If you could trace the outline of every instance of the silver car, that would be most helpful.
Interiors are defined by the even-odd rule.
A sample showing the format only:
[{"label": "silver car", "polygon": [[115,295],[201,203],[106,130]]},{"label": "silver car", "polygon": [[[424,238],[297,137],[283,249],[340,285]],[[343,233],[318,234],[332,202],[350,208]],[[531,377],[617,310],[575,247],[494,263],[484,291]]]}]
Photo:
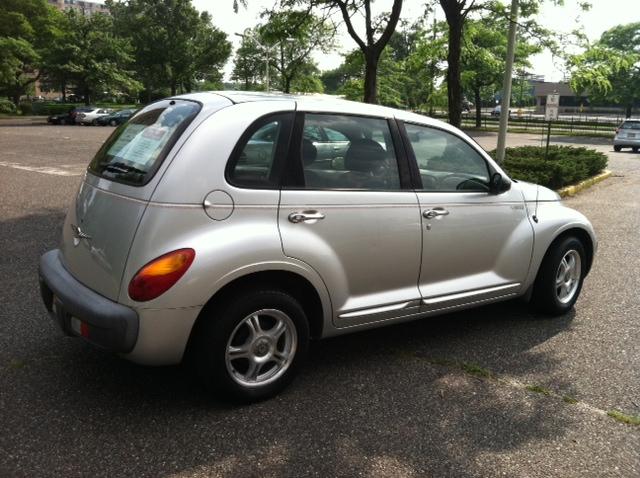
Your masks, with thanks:
[{"label": "silver car", "polygon": [[[40,281],[44,304],[64,332],[143,364],[158,365],[188,361],[208,387],[227,397],[243,401],[263,400],[286,387],[299,369],[311,340],[435,315],[522,296],[547,315],[565,314],[574,304],[592,264],[597,244],[592,226],[583,215],[563,205],[555,191],[511,179],[474,141],[456,128],[426,117],[384,107],[325,98],[221,92],[191,94],[160,101],[145,107],[111,135],[90,163],[64,224],[61,247],[41,256]],[[322,132],[321,142],[311,131]]]},{"label": "silver car", "polygon": [[616,129],[616,133],[614,139],[614,150],[618,152],[623,148],[631,148],[634,153],[640,149],[640,119],[627,119]]}]

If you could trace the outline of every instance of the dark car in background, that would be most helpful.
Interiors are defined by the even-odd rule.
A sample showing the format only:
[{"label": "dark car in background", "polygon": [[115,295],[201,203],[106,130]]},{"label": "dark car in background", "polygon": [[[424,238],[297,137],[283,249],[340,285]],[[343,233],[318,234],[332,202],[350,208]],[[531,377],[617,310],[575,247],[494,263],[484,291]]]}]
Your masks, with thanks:
[{"label": "dark car in background", "polygon": [[96,119],[96,123],[100,125],[104,126],[108,125],[115,126],[119,125],[125,122],[131,117],[135,114],[136,110],[132,109],[119,110],[121,111],[114,112],[108,115],[99,117]]},{"label": "dark car in background", "polygon": [[76,117],[79,113],[83,113],[91,111],[97,108],[94,106],[84,106],[82,107],[76,107],[71,109],[65,113],[63,113],[52,115],[47,118],[47,122],[52,124],[63,125],[69,124],[73,125],[76,121]]}]

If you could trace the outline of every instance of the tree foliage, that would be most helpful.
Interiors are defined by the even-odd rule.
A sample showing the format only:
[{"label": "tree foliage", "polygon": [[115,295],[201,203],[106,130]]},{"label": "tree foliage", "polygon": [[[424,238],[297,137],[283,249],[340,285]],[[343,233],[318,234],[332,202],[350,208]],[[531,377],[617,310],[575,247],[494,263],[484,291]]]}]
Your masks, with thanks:
[{"label": "tree foliage", "polygon": [[45,58],[56,32],[56,12],[46,4],[46,0],[0,0],[0,93],[10,98],[17,107],[21,96],[27,93],[28,89],[39,79],[41,62]]},{"label": "tree foliage", "polygon": [[631,114],[633,106],[640,100],[640,22],[617,26],[603,33],[599,41],[587,47],[586,51],[569,59],[569,64],[571,71],[571,87],[578,93],[588,92],[590,97],[594,100],[619,104],[625,107],[625,113],[628,118]]},{"label": "tree foliage", "polygon": [[168,88],[173,96],[178,90],[189,91],[193,90],[198,82],[221,82],[221,70],[231,53],[231,45],[225,33],[212,25],[210,16],[207,12],[199,13],[189,0],[125,0],[121,2],[107,0],[107,4],[115,22],[118,34],[130,40],[134,50],[135,68],[146,92],[147,100],[154,96],[156,91]]},{"label": "tree foliage", "polygon": [[112,92],[131,94],[137,92],[142,85],[134,79],[132,50],[128,41],[114,34],[113,20],[109,15],[98,13],[88,16],[71,9],[65,11],[59,23],[60,33],[52,45],[42,65],[45,76],[54,84],[60,85],[64,92],[68,83],[73,84],[79,95],[83,96],[86,104],[90,103],[96,95]]},{"label": "tree foliage", "polygon": [[277,46],[277,58],[274,64],[280,78],[282,92],[289,93],[293,82],[300,86],[305,85],[313,88],[314,82],[302,82],[303,76],[318,70],[310,58],[311,52],[318,51],[326,54],[335,46],[333,41],[335,30],[328,22],[327,18],[317,16],[309,11],[299,10],[284,10],[284,11],[266,13],[268,20],[265,24],[258,27],[260,37],[265,44]]}]

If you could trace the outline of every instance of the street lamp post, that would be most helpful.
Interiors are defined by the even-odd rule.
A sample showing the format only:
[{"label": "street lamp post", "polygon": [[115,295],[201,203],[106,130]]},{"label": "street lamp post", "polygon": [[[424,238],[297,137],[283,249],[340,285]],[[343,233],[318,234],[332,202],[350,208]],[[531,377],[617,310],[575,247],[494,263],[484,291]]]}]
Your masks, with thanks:
[{"label": "street lamp post", "polygon": [[508,124],[510,104],[511,93],[512,71],[513,67],[516,36],[518,9],[518,0],[512,0],[510,15],[510,23],[508,35],[507,55],[503,87],[503,91],[501,103],[501,109],[496,156],[499,164],[504,160],[505,156],[506,137]]}]

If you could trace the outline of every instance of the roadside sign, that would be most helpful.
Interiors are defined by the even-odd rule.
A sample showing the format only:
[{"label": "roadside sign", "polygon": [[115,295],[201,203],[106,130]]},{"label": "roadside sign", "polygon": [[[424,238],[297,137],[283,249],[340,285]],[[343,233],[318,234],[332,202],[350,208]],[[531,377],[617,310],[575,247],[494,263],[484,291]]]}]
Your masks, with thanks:
[{"label": "roadside sign", "polygon": [[558,107],[559,105],[560,94],[550,94],[548,95],[547,96],[547,100],[546,104],[548,108],[550,106],[554,106]]},{"label": "roadside sign", "polygon": [[554,121],[558,119],[558,106],[550,106],[548,103],[545,109],[545,120],[548,121]]}]

